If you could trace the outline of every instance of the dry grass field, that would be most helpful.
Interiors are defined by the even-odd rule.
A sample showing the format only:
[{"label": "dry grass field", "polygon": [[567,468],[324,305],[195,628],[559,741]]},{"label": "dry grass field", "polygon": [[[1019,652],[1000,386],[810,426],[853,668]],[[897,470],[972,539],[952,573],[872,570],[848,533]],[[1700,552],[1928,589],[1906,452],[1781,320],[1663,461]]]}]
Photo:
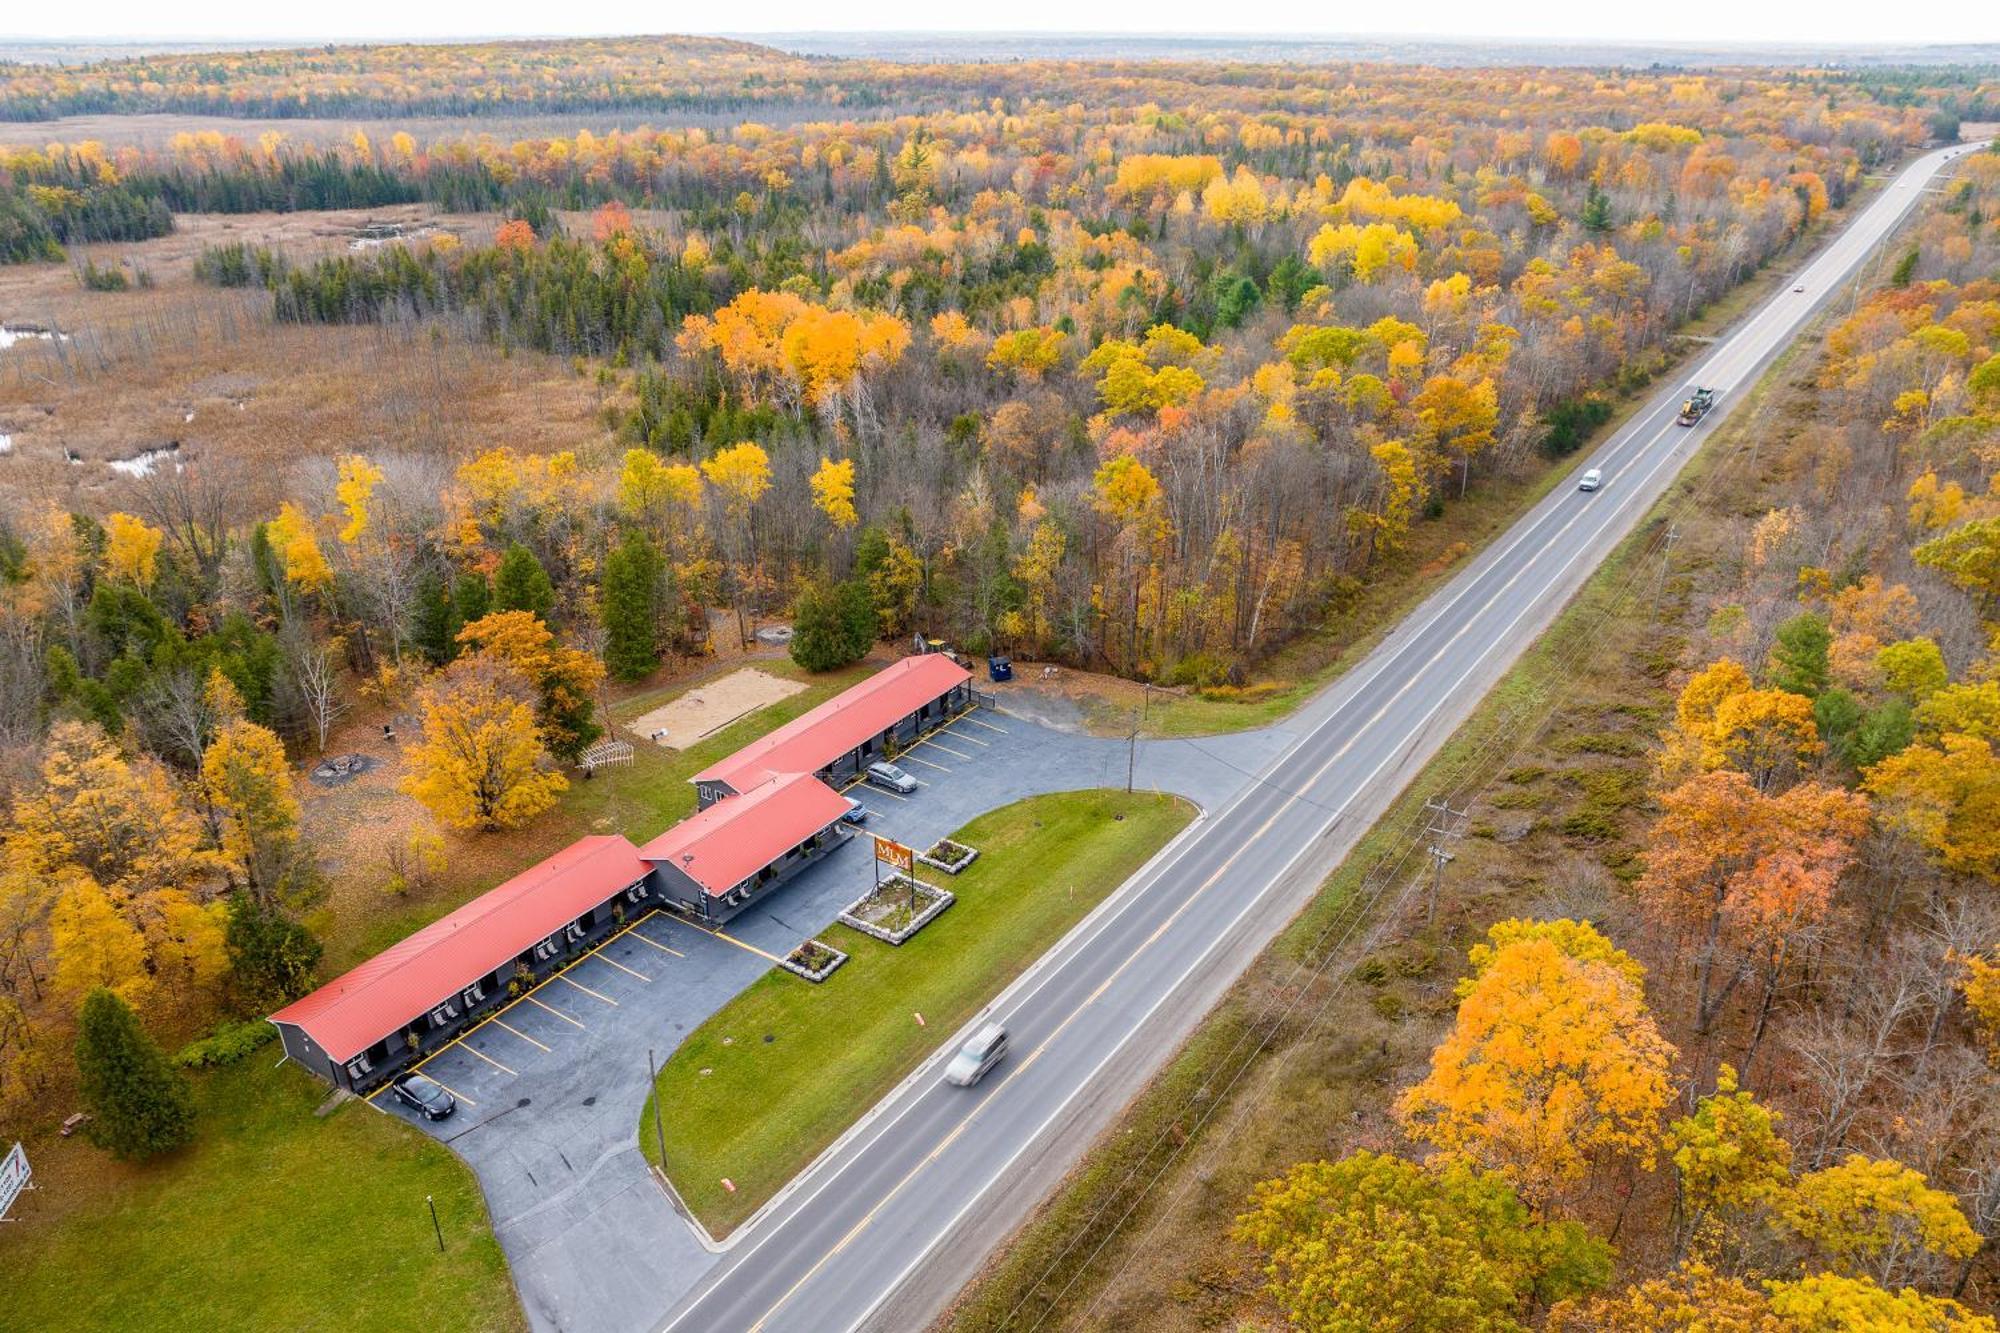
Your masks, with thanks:
[{"label": "dry grass field", "polygon": [[[487,239],[498,218],[438,214],[423,204],[370,210],[250,215],[180,215],[175,234],[155,240],[78,248],[71,263],[0,267],[0,324],[60,331],[65,340],[27,339],[0,351],[0,431],[13,439],[0,481],[16,493],[88,512],[104,513],[123,504],[131,482],[108,464],[162,449],[175,450],[172,460],[227,469],[242,521],[271,512],[281,497],[298,494],[293,468],[342,453],[422,453],[454,460],[503,444],[528,453],[588,447],[605,438],[596,383],[562,359],[527,351],[509,352],[434,328],[298,326],[274,323],[264,291],[217,290],[194,283],[191,267],[204,247],[236,241],[268,246],[298,261],[347,251],[370,222],[434,228],[475,245]],[[84,291],[77,274],[85,260],[148,275],[153,286],[116,293]]]}]

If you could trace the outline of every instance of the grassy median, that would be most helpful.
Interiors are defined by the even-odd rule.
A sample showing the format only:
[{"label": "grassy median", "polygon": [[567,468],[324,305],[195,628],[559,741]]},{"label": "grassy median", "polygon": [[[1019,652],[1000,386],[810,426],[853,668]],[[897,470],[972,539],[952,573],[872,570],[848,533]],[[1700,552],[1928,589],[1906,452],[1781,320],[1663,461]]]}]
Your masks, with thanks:
[{"label": "grassy median", "polygon": [[[36,1191],[18,1201],[0,1239],[0,1327],[31,1329],[385,1328],[414,1321],[426,1330],[510,1330],[526,1326],[473,1174],[445,1148],[364,1105],[349,1102],[321,1118],[312,1114],[328,1089],[295,1068],[272,1069],[275,1047],[266,1047],[238,1066],[197,1077],[197,1138],[189,1148],[144,1166],[121,1166],[79,1138],[48,1141],[35,1152]],[[425,1196],[435,1201],[440,1231],[434,1231]]]},{"label": "grassy median", "polygon": [[[984,815],[952,836],[980,850],[980,859],[957,877],[926,871],[957,894],[956,905],[899,948],[835,925],[820,937],[852,956],[848,963],[820,986],[774,969],[697,1029],[661,1069],[654,1094],[663,1110],[668,1172],[680,1193],[711,1233],[719,1236],[739,1225],[995,994],[1050,947],[1192,819],[1193,809],[1179,799],[1144,793],[1094,791],[1035,797]],[[638,1128],[647,1159],[659,1161],[650,1100]]]}]

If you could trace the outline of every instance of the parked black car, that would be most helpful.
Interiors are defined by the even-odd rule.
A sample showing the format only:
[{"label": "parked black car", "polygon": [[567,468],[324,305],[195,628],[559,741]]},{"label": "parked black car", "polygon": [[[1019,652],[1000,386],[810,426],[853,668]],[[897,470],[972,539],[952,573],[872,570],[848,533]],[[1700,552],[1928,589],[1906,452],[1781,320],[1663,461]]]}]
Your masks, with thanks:
[{"label": "parked black car", "polygon": [[407,1105],[428,1120],[439,1120],[449,1117],[456,1110],[456,1101],[451,1093],[435,1081],[420,1073],[413,1072],[397,1078],[392,1085],[396,1096]]}]

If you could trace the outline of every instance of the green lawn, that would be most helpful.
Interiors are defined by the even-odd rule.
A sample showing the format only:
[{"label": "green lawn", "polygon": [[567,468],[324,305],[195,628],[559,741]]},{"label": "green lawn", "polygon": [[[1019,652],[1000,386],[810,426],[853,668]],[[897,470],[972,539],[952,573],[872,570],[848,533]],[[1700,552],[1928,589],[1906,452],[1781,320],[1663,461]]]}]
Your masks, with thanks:
[{"label": "green lawn", "polygon": [[[664,1111],[668,1171],[685,1201],[716,1236],[739,1225],[933,1050],[1189,822],[1193,809],[1175,798],[1105,790],[1032,798],[984,815],[952,836],[980,850],[980,858],[956,878],[926,870],[926,878],[948,883],[958,902],[900,948],[835,925],[821,937],[852,956],[845,966],[818,987],[775,968],[697,1029],[661,1069],[655,1092]],[[650,1100],[639,1127],[645,1153],[658,1162]],[[726,1176],[738,1187],[731,1195],[719,1183]]]},{"label": "green lawn", "polygon": [[[274,1045],[252,1054],[242,1065],[198,1077],[198,1137],[193,1147],[142,1167],[118,1165],[78,1138],[30,1145],[38,1191],[23,1196],[0,1235],[0,1326],[24,1329],[351,1329],[417,1324],[428,1330],[494,1330],[526,1327],[473,1174],[446,1149],[370,1107],[350,1102],[321,1120],[312,1114],[328,1090],[295,1068],[274,1068]],[[434,1198],[446,1245],[440,1254],[424,1196]]]}]

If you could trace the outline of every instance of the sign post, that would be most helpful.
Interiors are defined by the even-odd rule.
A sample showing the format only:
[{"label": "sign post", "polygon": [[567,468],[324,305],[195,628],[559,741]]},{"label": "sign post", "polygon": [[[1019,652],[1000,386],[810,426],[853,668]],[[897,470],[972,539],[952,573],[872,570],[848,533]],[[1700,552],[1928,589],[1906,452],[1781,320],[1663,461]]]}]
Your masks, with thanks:
[{"label": "sign post", "polygon": [[32,1172],[22,1144],[17,1141],[4,1159],[0,1159],[0,1220],[8,1220],[5,1215],[22,1190],[35,1188],[31,1185]]},{"label": "sign post", "polygon": [[913,848],[874,834],[877,887],[879,891],[879,865],[886,862],[902,872],[911,884],[910,895],[910,907],[913,914],[916,909],[916,876],[914,871],[915,855]]}]

